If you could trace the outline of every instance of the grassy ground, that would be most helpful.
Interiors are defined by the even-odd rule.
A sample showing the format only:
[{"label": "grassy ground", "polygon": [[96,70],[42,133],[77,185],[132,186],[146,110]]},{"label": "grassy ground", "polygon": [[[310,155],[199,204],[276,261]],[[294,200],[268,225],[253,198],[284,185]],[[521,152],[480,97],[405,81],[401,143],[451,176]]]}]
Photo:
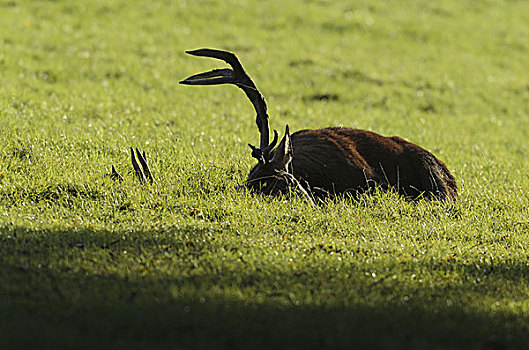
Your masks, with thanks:
[{"label": "grassy ground", "polygon": [[[250,348],[254,347],[325,348],[524,348],[529,340],[529,201],[528,190],[529,82],[527,74],[529,47],[529,3],[522,1],[354,1],[157,1],[42,1],[0,0],[0,314],[0,347],[7,349],[46,348]],[[408,202],[390,193],[366,196],[357,201],[343,199],[313,209],[297,198],[271,200],[237,192],[253,162],[246,144],[259,140],[252,107],[242,92],[233,87],[183,87],[176,83],[189,75],[223,65],[216,61],[185,56],[184,49],[212,47],[235,51],[268,100],[272,128],[282,130],[288,121],[292,130],[340,125],[368,129],[386,135],[398,135],[429,149],[447,164],[458,180],[461,199],[456,203]],[[157,184],[140,187],[131,174],[127,151],[131,145],[146,150]],[[125,182],[117,185],[106,176],[112,163],[124,174]]]}]

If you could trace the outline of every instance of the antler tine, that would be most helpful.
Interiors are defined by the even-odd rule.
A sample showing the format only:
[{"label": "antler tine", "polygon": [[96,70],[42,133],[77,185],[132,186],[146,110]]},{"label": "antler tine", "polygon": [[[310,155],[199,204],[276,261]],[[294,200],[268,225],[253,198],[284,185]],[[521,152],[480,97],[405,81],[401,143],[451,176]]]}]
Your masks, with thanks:
[{"label": "antler tine", "polygon": [[272,149],[276,146],[278,139],[278,134],[277,130],[274,130],[274,137],[272,143],[271,143],[262,150],[263,155],[268,161],[269,154]]},{"label": "antler tine", "polygon": [[260,149],[265,150],[269,144],[270,131],[269,124],[269,119],[267,111],[267,106],[264,98],[257,88],[255,84],[246,72],[236,55],[230,52],[220,50],[203,48],[201,49],[186,51],[186,53],[196,56],[209,57],[222,60],[228,64],[234,69],[230,73],[228,69],[214,70],[210,72],[198,74],[181,81],[180,83],[190,85],[210,85],[230,83],[235,85],[243,90],[251,102],[257,114],[256,121],[260,134]]},{"label": "antler tine", "polygon": [[251,144],[248,144],[248,146],[252,149],[251,156],[256,159],[261,163],[264,164],[266,163],[266,159],[261,149]]},{"label": "antler tine", "polygon": [[140,182],[143,183],[145,182],[145,176],[139,165],[137,161],[134,153],[134,149],[131,147],[130,146],[131,156],[131,161],[136,175]]},{"label": "antler tine", "polygon": [[123,178],[116,170],[114,165],[111,165],[111,171],[110,178],[114,180],[118,180],[119,182],[123,182],[124,179]]},{"label": "antler tine", "polygon": [[209,57],[219,59],[224,61],[230,65],[236,72],[244,72],[242,65],[236,56],[236,55],[230,52],[221,50],[202,48],[204,49],[189,50],[185,53],[196,56]]},{"label": "antler tine", "polygon": [[137,147],[136,150],[136,154],[139,161],[143,169],[143,175],[148,179],[151,184],[154,182],[154,179],[147,162],[146,159],[146,154],[144,150],[142,155]]}]

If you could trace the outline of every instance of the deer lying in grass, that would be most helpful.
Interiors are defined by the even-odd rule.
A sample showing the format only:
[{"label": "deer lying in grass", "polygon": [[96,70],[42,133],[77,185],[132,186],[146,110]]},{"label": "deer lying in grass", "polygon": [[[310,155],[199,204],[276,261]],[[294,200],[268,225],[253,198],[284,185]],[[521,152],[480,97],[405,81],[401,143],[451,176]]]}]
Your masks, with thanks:
[{"label": "deer lying in grass", "polygon": [[349,193],[356,194],[377,186],[385,190],[394,189],[400,194],[410,199],[426,198],[430,199],[453,200],[457,199],[457,187],[455,179],[444,164],[428,151],[399,137],[385,137],[370,131],[356,129],[335,127],[313,130],[303,130],[290,134],[288,124],[281,142],[277,147],[278,134],[275,130],[273,141],[269,144],[269,118],[264,98],[233,53],[211,49],[201,49],[186,52],[191,55],[215,58],[226,61],[233,69],[218,69],[194,75],[179,83],[189,85],[205,85],[232,84],[242,89],[253,105],[257,114],[256,121],[260,134],[260,147],[250,145],[251,155],[259,161],[250,171],[245,186],[255,192],[271,195],[283,194],[293,189],[311,201],[311,197],[331,197],[338,194]]}]

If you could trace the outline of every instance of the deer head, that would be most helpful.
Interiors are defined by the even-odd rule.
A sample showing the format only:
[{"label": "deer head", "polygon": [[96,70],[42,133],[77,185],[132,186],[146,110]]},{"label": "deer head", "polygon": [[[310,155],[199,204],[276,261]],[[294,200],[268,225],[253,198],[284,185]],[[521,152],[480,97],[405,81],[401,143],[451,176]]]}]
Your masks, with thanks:
[{"label": "deer head", "polygon": [[233,69],[217,69],[207,72],[194,75],[180,82],[180,84],[191,85],[209,85],[232,84],[243,90],[251,102],[256,112],[256,122],[260,135],[260,142],[259,147],[249,144],[251,154],[258,162],[251,170],[245,185],[249,189],[255,192],[273,195],[286,192],[292,187],[297,191],[303,192],[303,197],[308,197],[306,192],[297,181],[289,170],[289,165],[292,159],[292,147],[288,124],[286,127],[285,134],[278,146],[274,149],[278,140],[278,133],[274,129],[274,137],[270,144],[269,139],[270,129],[266,102],[263,96],[258,90],[256,86],[244,69],[237,57],[232,53],[224,51],[211,49],[200,49],[185,52],[191,55],[215,58],[224,61],[230,65]]},{"label": "deer head", "polygon": [[271,152],[264,154],[258,153],[259,150],[250,145],[252,149],[252,154],[255,158],[255,153],[257,153],[258,162],[250,171],[246,183],[246,187],[256,192],[261,192],[268,195],[274,195],[280,193],[285,193],[292,184],[293,178],[289,166],[292,160],[292,147],[290,137],[289,128],[287,124],[284,136],[276,149]]}]

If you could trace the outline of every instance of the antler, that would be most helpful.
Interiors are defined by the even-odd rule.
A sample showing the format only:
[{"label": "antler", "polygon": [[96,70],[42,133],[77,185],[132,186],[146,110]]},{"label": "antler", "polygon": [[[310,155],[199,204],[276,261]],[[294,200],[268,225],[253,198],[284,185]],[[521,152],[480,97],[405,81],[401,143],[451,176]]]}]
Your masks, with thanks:
[{"label": "antler", "polygon": [[[135,154],[133,147],[130,147],[131,157],[131,161],[135,174],[138,179],[143,185],[147,180],[151,184],[155,183],[155,181],[147,161],[146,155],[145,151],[140,152],[138,148],[135,149],[136,155]],[[111,167],[111,173],[107,175],[109,175],[111,179],[123,182],[123,177],[117,171],[113,164]]]},{"label": "antler", "polygon": [[197,50],[185,51],[190,55],[208,57],[219,59],[224,61],[230,65],[233,69],[217,69],[207,72],[194,75],[180,82],[180,84],[191,85],[206,85],[233,84],[242,89],[245,93],[253,105],[256,112],[256,121],[260,134],[260,147],[258,148],[252,145],[248,145],[252,148],[252,156],[263,163],[269,162],[269,152],[276,146],[278,135],[274,129],[274,138],[271,144],[269,142],[269,136],[270,132],[269,125],[269,117],[267,111],[267,106],[264,97],[258,90],[256,86],[244,69],[235,54],[230,52],[212,49],[199,49]]},{"label": "antler", "polygon": [[[136,147],[136,154],[140,164],[141,164],[141,169],[138,163],[134,154],[134,149],[130,146],[131,156],[131,162],[135,171],[135,173],[140,182],[144,183],[147,179],[152,184],[154,180],[146,159],[146,154],[144,150],[142,154]],[[143,167],[143,172],[142,170]]]}]

